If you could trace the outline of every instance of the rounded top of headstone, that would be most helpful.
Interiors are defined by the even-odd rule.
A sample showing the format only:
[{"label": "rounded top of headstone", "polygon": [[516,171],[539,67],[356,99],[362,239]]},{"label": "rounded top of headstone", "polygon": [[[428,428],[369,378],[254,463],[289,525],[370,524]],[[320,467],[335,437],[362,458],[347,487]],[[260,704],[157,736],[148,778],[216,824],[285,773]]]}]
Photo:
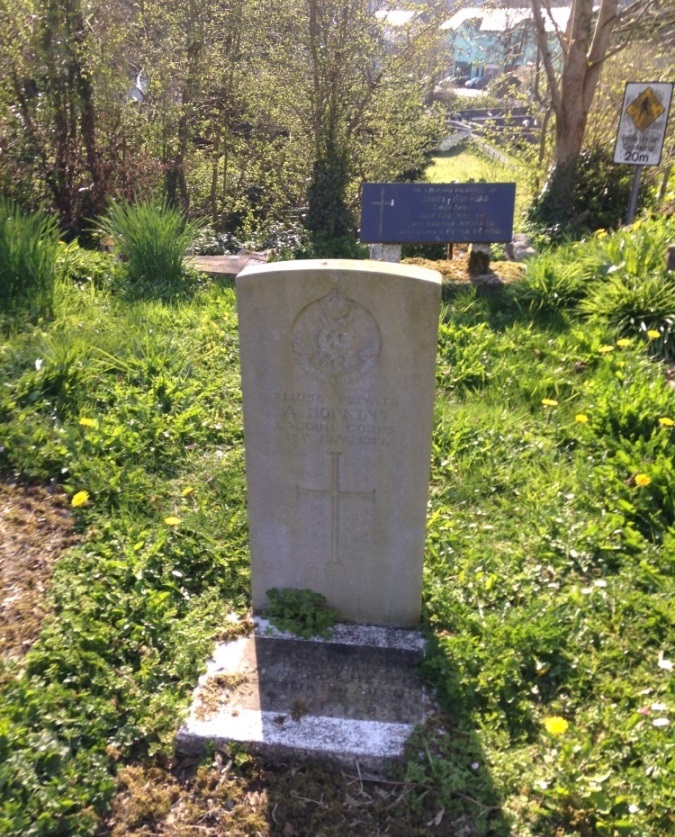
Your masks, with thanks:
[{"label": "rounded top of headstone", "polygon": [[406,277],[412,280],[422,281],[440,285],[442,280],[439,272],[414,265],[382,262],[367,260],[335,259],[310,259],[306,260],[282,261],[264,264],[251,264],[238,274],[237,280],[269,276],[270,278],[283,274],[310,272],[360,273],[365,275]]}]

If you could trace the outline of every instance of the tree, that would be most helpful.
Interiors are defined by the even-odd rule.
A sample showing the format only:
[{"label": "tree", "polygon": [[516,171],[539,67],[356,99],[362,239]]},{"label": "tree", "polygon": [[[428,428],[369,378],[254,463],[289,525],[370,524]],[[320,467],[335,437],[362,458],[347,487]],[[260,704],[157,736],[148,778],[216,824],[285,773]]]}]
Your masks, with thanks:
[{"label": "tree", "polygon": [[58,211],[63,228],[71,234],[77,234],[87,228],[89,219],[104,210],[113,173],[119,169],[115,136],[127,87],[126,78],[120,73],[119,38],[110,34],[124,31],[122,20],[126,14],[125,4],[80,0],[0,0],[0,69],[3,79],[0,97],[0,187],[29,209],[47,201]]},{"label": "tree", "polygon": [[[675,19],[675,4],[670,0],[634,0],[625,4],[617,0],[572,0],[567,24],[564,30],[557,24],[548,0],[530,0],[532,9],[536,39],[547,82],[550,108],[555,120],[555,134],[552,172],[538,201],[534,204],[530,216],[547,225],[556,225],[561,229],[572,228],[587,220],[579,217],[579,206],[575,204],[576,193],[587,176],[578,167],[584,143],[589,116],[606,61],[623,49],[633,40],[647,37],[651,40],[670,30]],[[554,58],[546,25],[553,29],[560,53],[558,60]]]},{"label": "tree", "polygon": [[[440,119],[428,119],[423,130],[417,130],[424,120],[423,105],[427,86],[434,75],[441,17],[445,13],[445,4],[433,6],[411,6],[407,25],[394,27],[389,24],[387,8],[383,4],[356,0],[305,0],[304,66],[299,69],[305,80],[307,118],[312,134],[314,164],[310,192],[308,227],[319,236],[340,236],[349,226],[349,205],[348,186],[358,172],[363,180],[380,169],[387,169],[388,179],[398,179],[415,174],[421,157],[433,147],[442,128]],[[398,141],[393,156],[388,141],[395,135]],[[387,155],[388,166],[381,165],[383,152]]]},{"label": "tree", "polygon": [[[550,103],[555,119],[554,165],[562,166],[578,157],[582,148],[589,114],[602,72],[605,61],[626,46],[630,40],[648,34],[651,39],[668,30],[675,20],[675,4],[670,0],[636,0],[622,6],[619,0],[591,0],[571,0],[569,20],[564,31],[557,25],[547,0],[531,0],[536,38],[547,80]],[[560,50],[561,70],[557,70],[546,27],[547,20],[553,28]]]}]

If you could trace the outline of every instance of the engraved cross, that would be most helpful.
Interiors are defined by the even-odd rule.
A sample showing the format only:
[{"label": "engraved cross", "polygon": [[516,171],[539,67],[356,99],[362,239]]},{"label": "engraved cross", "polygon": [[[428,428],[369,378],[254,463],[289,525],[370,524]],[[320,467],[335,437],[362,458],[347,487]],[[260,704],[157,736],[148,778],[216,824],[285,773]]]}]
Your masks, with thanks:
[{"label": "engraved cross", "polygon": [[375,499],[375,489],[368,491],[354,491],[340,490],[340,460],[341,452],[331,451],[331,472],[330,489],[315,489],[296,486],[298,495],[305,494],[315,494],[329,496],[331,503],[331,556],[328,565],[340,565],[339,550],[340,515],[340,508],[341,500],[345,498],[370,499],[373,503]]},{"label": "engraved cross", "polygon": [[379,224],[379,237],[381,242],[383,235],[383,219],[385,206],[394,206],[394,199],[385,200],[384,195],[385,189],[383,185],[380,194],[380,200],[376,202],[371,200],[371,205],[380,207]]}]

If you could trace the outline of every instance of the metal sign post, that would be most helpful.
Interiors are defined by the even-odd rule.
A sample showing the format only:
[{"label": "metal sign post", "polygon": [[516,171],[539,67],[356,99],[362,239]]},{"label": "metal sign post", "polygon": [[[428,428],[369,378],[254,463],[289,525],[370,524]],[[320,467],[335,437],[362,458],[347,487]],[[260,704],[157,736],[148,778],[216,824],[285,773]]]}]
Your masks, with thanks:
[{"label": "metal sign post", "polygon": [[659,166],[667,126],[673,90],[673,83],[656,82],[646,83],[629,82],[626,85],[613,162],[635,166],[633,181],[626,219],[627,224],[631,223],[635,214],[639,189],[640,176],[643,166]]}]

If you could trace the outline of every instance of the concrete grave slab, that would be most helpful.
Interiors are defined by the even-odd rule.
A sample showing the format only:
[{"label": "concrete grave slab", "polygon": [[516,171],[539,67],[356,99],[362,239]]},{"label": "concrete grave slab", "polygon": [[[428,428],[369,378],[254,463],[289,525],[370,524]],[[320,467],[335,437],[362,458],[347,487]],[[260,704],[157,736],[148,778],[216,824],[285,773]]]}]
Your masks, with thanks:
[{"label": "concrete grave slab", "polygon": [[437,710],[430,690],[419,679],[415,670],[423,655],[424,639],[417,631],[350,625],[336,625],[329,640],[316,639],[304,640],[272,628],[266,620],[256,619],[253,634],[218,646],[196,690],[190,714],[176,736],[179,751],[199,755],[208,744],[245,743],[254,751],[271,758],[323,758],[348,767],[382,772],[402,757],[405,744],[416,726],[422,724]]},{"label": "concrete grave slab", "polygon": [[236,254],[209,256],[199,255],[191,257],[187,260],[188,266],[207,274],[216,279],[221,278],[234,279],[239,272],[249,265],[267,263],[270,254],[266,252],[253,252],[243,251]]}]

